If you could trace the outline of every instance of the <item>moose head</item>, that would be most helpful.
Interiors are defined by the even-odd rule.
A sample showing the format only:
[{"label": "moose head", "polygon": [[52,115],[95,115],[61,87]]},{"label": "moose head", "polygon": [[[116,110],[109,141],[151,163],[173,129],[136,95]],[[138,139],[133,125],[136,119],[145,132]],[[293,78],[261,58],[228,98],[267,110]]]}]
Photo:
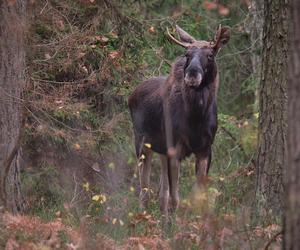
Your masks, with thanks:
[{"label": "moose head", "polygon": [[230,36],[230,32],[229,27],[221,27],[220,25],[215,35],[214,40],[209,42],[201,40],[197,40],[185,31],[178,26],[176,26],[176,30],[179,36],[180,41],[178,40],[170,34],[169,30],[167,30],[169,37],[177,44],[185,48],[186,50],[185,56],[186,58],[186,63],[184,69],[184,81],[187,86],[194,88],[198,88],[202,83],[206,81],[206,76],[211,75],[211,71],[213,70],[215,63],[215,57],[222,46],[226,44],[229,40]]}]

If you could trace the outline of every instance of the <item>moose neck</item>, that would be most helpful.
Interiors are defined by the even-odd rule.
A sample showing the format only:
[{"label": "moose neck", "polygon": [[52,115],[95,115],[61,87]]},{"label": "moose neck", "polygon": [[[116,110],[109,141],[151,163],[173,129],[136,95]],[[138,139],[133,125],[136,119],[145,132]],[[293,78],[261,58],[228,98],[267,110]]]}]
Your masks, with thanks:
[{"label": "moose neck", "polygon": [[168,78],[166,87],[169,90],[164,93],[169,93],[172,100],[176,102],[177,98],[181,96],[184,105],[180,108],[184,108],[184,113],[192,116],[196,116],[200,118],[206,112],[207,108],[211,105],[214,100],[216,94],[217,84],[217,65],[215,64],[213,68],[208,72],[204,78],[202,84],[197,88],[192,88],[186,85],[184,81],[184,68],[186,61],[186,57],[180,57],[175,63],[172,68],[170,74]]},{"label": "moose neck", "polygon": [[209,104],[211,101],[211,94],[209,89],[209,85],[205,86],[202,86],[204,87],[197,89],[191,88],[188,86],[183,86],[182,89],[182,95],[184,106],[185,112],[190,115],[194,116],[195,115],[200,116],[205,113]]},{"label": "moose neck", "polygon": [[216,72],[217,74],[216,70],[212,69],[212,71],[207,73],[201,84],[198,88],[192,88],[188,86],[183,82],[181,86],[182,86],[182,96],[184,104],[185,111],[190,115],[193,116],[198,116],[199,118],[203,116],[203,114],[206,114],[209,107],[213,102],[216,94]]}]

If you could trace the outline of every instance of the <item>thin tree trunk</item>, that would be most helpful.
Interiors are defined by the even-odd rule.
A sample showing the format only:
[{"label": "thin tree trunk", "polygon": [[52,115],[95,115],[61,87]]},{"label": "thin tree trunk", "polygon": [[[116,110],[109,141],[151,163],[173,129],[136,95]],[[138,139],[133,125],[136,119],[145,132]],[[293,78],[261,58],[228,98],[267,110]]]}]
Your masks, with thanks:
[{"label": "thin tree trunk", "polygon": [[[253,75],[255,82],[258,82],[261,74],[261,61],[262,55],[261,57],[262,45],[262,34],[264,21],[263,11],[264,5],[263,1],[259,0],[252,0],[251,5],[249,11],[250,16],[249,23],[246,24],[246,29],[250,35],[251,45],[251,55],[252,69]],[[255,93],[255,97],[254,112],[257,112],[259,100],[259,84],[257,84],[256,87]]]},{"label": "thin tree trunk", "polygon": [[300,2],[297,0],[292,0],[290,12],[291,14],[289,36],[291,38],[289,46],[290,50],[288,66],[288,123],[287,146],[287,159],[285,181],[285,192],[286,190],[284,225],[284,249],[292,250],[296,250],[300,249],[300,98],[300,22]]},{"label": "thin tree trunk", "polygon": [[262,66],[261,78],[259,96],[259,108],[260,112],[259,125],[259,138],[257,180],[257,194],[258,208],[271,215],[279,215],[282,209],[283,187],[283,172],[285,161],[286,127],[286,106],[287,102],[286,89],[286,75],[287,53],[287,9],[286,0],[266,0],[264,3],[264,18],[263,43]]},{"label": "thin tree trunk", "polygon": [[260,77],[261,69],[261,57],[262,41],[263,19],[264,21],[263,12],[263,1],[259,0],[252,0],[251,3],[251,7],[249,11],[250,15],[250,22],[249,22],[247,27],[246,28],[250,34],[251,44],[251,54],[252,68],[254,76],[258,79]]},{"label": "thin tree trunk", "polygon": [[22,210],[24,204],[22,197],[20,183],[20,162],[21,150],[20,143],[22,124],[22,110],[21,97],[23,89],[25,85],[25,57],[24,38],[26,6],[26,0],[18,0],[14,1],[2,0],[0,2],[0,186],[0,204],[10,211],[15,212]]}]

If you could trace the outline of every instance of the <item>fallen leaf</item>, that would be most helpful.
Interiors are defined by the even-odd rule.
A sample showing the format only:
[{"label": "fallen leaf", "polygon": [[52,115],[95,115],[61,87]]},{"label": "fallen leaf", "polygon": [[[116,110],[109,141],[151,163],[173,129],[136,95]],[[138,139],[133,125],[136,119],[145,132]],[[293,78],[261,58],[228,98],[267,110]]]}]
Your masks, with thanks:
[{"label": "fallen leaf", "polygon": [[45,53],[45,59],[49,60],[50,58],[51,60],[51,57],[49,53]]},{"label": "fallen leaf", "polygon": [[203,8],[207,10],[212,10],[217,9],[218,5],[216,3],[209,1],[204,1],[203,4]]},{"label": "fallen leaf", "polygon": [[86,73],[88,73],[88,70],[86,66],[82,66],[81,69]]},{"label": "fallen leaf", "polygon": [[99,36],[95,36],[95,39],[98,41],[105,43],[109,41],[109,37],[108,39],[107,37],[98,35]]},{"label": "fallen leaf", "polygon": [[100,172],[100,168],[99,163],[95,162],[92,166],[92,169],[97,172]]},{"label": "fallen leaf", "polygon": [[109,57],[112,59],[114,59],[120,56],[120,52],[118,51],[113,51],[109,53]]},{"label": "fallen leaf", "polygon": [[155,28],[152,26],[148,29],[149,33],[155,34],[156,32]]},{"label": "fallen leaf", "polygon": [[227,16],[228,15],[230,11],[229,12],[229,8],[228,8],[223,5],[219,5],[218,10],[219,14],[223,16]]}]

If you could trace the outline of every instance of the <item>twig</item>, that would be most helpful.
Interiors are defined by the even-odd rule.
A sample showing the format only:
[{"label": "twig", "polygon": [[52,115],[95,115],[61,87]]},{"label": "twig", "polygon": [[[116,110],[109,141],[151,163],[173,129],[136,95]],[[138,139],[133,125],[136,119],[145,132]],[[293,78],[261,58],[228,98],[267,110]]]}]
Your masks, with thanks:
[{"label": "twig", "polygon": [[48,4],[48,0],[46,0],[46,3],[42,9],[41,8],[40,15],[41,15],[45,9]]},{"label": "twig", "polygon": [[278,232],[269,240],[264,248],[264,250],[267,250],[272,243],[273,242],[274,242],[279,235],[283,234],[283,230],[282,230]]},{"label": "twig", "polygon": [[70,202],[70,206],[73,206],[76,202],[76,200],[80,193],[78,191],[78,182],[76,180],[76,175],[77,174],[73,173],[73,179],[75,183],[75,186],[72,200]]}]

